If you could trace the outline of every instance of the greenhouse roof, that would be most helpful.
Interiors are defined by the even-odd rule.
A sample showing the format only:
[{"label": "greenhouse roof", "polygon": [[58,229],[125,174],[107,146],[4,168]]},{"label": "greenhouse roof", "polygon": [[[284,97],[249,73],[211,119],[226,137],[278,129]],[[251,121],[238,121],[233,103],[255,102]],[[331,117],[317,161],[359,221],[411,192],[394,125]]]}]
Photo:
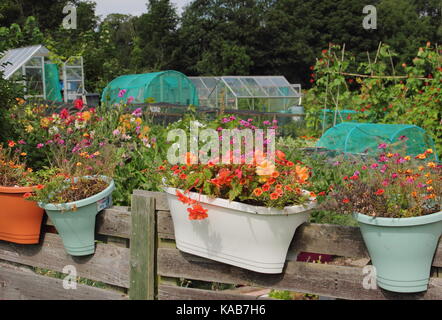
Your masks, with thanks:
[{"label": "greenhouse roof", "polygon": [[[293,85],[288,82],[285,77],[281,76],[223,76],[219,77],[189,77],[198,89],[200,97],[208,97],[213,91],[219,83],[223,84],[238,98],[299,98],[301,93],[299,85]],[[297,86],[299,90],[296,89]]]},{"label": "greenhouse roof", "polygon": [[7,79],[11,76],[34,56],[48,56],[49,50],[42,45],[34,45],[34,46],[12,49],[8,50],[0,60],[0,68],[2,68],[4,72],[4,78]]}]

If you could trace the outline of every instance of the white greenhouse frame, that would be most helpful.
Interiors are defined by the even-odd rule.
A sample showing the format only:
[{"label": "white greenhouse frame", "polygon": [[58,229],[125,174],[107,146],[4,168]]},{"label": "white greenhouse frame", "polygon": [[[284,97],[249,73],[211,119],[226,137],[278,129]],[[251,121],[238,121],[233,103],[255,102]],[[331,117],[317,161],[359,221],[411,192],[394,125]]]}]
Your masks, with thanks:
[{"label": "white greenhouse frame", "polygon": [[[42,45],[35,45],[26,47],[7,50],[0,59],[0,68],[3,69],[3,78],[13,80],[16,76],[18,81],[22,83],[28,91],[28,81],[21,79],[29,73],[29,70],[39,70],[40,76],[37,81],[42,83],[42,91],[37,94],[29,94],[25,91],[25,98],[40,98],[45,99],[48,93],[46,87],[45,64],[50,62],[49,55],[50,53],[48,49]],[[83,58],[79,55],[68,59],[63,65],[63,100],[69,102],[82,97],[86,93],[84,83],[84,71]],[[71,87],[76,87],[76,90],[70,90]],[[78,86],[72,86],[75,82]]]},{"label": "white greenhouse frame", "polygon": [[189,77],[196,87],[198,91],[200,101],[200,105],[215,108],[219,108],[223,106],[229,109],[240,109],[245,107],[241,105],[241,100],[247,100],[247,109],[254,110],[260,105],[266,108],[266,111],[272,112],[274,108],[280,109],[276,111],[286,111],[293,106],[300,106],[302,102],[301,84],[291,84],[282,76],[222,76],[220,77]]}]

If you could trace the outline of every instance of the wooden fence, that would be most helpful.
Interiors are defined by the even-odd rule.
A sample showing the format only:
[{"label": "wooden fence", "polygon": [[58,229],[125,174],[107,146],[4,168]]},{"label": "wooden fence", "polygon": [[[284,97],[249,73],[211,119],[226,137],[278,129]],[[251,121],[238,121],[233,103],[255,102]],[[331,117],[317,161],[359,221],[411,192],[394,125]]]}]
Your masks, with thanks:
[{"label": "wooden fence", "polygon": [[[65,253],[62,243],[49,221],[45,222],[41,245],[23,245],[0,242],[0,299],[124,299],[195,300],[200,299],[241,300],[262,299],[262,296],[249,294],[265,288],[270,288],[344,299],[442,299],[442,273],[438,268],[442,267],[442,243],[438,248],[433,263],[433,270],[428,291],[415,294],[398,294],[379,289],[364,289],[363,284],[363,267],[369,263],[369,258],[358,228],[331,225],[305,224],[298,229],[288,254],[283,274],[271,275],[261,274],[180,252],[175,246],[173,226],[165,194],[145,191],[135,191],[132,200],[132,208],[116,207],[106,210],[98,216],[96,237],[98,241],[95,254],[87,257],[73,257]],[[54,272],[61,272],[66,265],[75,266],[78,276],[89,280],[80,282],[75,289],[63,289],[63,276],[53,277]],[[328,263],[303,262],[295,261],[299,252],[315,252],[334,256],[333,261]],[[210,290],[214,283],[232,285],[226,290]],[[190,288],[187,284],[198,282],[198,288]],[[36,272],[34,268],[43,268],[43,272]]]}]

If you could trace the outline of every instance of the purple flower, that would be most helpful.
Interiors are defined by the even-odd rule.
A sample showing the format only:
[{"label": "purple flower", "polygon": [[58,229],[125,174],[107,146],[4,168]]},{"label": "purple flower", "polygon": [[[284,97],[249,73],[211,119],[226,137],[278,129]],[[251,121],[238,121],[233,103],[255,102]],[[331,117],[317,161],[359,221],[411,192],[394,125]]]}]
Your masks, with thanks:
[{"label": "purple flower", "polygon": [[113,135],[116,136],[120,134],[120,131],[117,129],[116,128],[113,132]]},{"label": "purple flower", "polygon": [[355,171],[353,175],[354,176],[359,176],[360,175],[360,171]]}]

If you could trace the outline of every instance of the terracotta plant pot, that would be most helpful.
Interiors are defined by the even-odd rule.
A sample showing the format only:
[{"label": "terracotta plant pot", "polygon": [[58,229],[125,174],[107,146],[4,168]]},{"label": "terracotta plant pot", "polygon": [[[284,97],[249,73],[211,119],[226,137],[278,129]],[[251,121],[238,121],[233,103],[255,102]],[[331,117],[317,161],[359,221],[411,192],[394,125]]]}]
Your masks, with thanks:
[{"label": "terracotta plant pot", "polygon": [[281,273],[285,264],[287,252],[296,230],[300,225],[308,220],[310,211],[316,207],[316,203],[312,201],[302,205],[287,207],[282,210],[271,208],[255,206],[219,198],[213,199],[206,196],[191,192],[185,195],[199,201],[205,209],[209,209],[209,217],[201,221],[189,221],[187,211],[188,206],[179,201],[174,188],[165,188],[173,221],[177,248],[181,251],[257,272],[271,274]]},{"label": "terracotta plant pot", "polygon": [[38,207],[36,203],[23,198],[24,194],[35,191],[33,187],[0,187],[0,240],[12,242],[20,244],[36,244],[39,242],[41,226],[44,210]]}]

